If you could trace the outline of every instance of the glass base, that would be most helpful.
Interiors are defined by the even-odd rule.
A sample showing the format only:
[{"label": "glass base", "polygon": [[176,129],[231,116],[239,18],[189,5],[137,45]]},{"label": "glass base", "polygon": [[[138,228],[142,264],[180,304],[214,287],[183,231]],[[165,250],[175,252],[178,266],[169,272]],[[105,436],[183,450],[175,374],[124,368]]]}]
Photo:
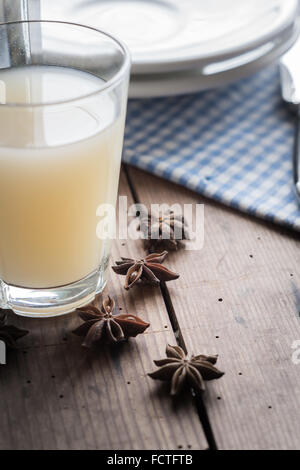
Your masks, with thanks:
[{"label": "glass base", "polygon": [[7,309],[11,309],[18,315],[34,318],[45,318],[63,315],[69,313],[82,306],[87,304],[93,300],[96,294],[102,291],[106,284],[105,273],[102,271],[97,271],[78,281],[64,286],[52,288],[36,289],[19,287],[6,284],[4,281],[0,281],[1,304],[1,308]]}]

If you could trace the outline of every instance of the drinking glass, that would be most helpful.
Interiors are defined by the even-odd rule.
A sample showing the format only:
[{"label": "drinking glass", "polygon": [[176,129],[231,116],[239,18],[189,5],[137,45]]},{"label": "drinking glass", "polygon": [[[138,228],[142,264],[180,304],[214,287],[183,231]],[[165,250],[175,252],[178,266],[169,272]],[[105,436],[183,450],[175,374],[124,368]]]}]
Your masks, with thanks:
[{"label": "drinking glass", "polygon": [[33,317],[45,317],[65,314],[89,302],[103,289],[115,219],[114,210],[116,203],[125,121],[130,65],[129,54],[125,46],[109,34],[87,26],[57,21],[17,21],[0,23],[0,307],[12,309],[16,314]]}]

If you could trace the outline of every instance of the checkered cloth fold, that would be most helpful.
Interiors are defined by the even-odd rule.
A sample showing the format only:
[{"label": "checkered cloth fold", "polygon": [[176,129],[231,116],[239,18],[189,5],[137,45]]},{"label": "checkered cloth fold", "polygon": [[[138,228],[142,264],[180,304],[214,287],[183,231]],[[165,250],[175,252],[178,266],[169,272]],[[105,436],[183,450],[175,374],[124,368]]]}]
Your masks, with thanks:
[{"label": "checkered cloth fold", "polygon": [[199,193],[242,211],[285,226],[300,231],[300,208],[295,197],[292,180],[292,160],[294,116],[281,99],[278,67],[273,66],[255,75],[220,89],[189,95],[159,99],[129,100],[125,140],[124,161],[159,176],[180,184]]}]

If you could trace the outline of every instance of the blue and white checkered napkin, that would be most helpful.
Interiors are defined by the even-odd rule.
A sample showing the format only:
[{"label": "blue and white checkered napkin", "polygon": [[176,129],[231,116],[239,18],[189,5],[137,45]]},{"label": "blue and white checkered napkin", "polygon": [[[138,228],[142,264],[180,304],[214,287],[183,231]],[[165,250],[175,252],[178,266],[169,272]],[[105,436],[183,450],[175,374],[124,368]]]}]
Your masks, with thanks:
[{"label": "blue and white checkered napkin", "polygon": [[293,191],[292,176],[293,116],[281,99],[278,68],[273,66],[251,77],[217,90],[212,90],[192,95],[150,100],[133,100],[129,101],[125,143],[124,160],[128,163],[184,186],[239,210],[289,227],[300,231],[300,209]]}]

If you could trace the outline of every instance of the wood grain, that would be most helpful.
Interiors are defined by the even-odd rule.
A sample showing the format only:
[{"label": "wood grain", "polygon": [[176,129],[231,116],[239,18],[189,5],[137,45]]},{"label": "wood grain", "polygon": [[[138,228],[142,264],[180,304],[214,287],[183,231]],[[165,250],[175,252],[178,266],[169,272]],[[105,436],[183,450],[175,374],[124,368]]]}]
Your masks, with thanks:
[{"label": "wood grain", "polygon": [[[107,290],[117,301],[117,308],[140,316],[152,324],[146,333],[119,346],[90,351],[80,346],[80,339],[70,333],[80,322],[76,314],[50,319],[24,319],[11,315],[11,321],[30,330],[30,335],[20,340],[20,349],[9,353],[7,366],[1,366],[0,374],[1,404],[0,449],[146,449],[207,448],[207,443],[197,413],[189,401],[175,402],[170,399],[167,387],[151,380],[146,374],[155,368],[152,359],[163,356],[166,342],[176,344],[166,309],[159,289],[147,288],[127,293],[122,286],[123,278],[112,273]],[[118,241],[114,244],[112,258],[117,259],[121,255],[131,256],[141,254],[140,248],[132,240],[123,246]],[[130,196],[129,188],[123,173],[120,184],[120,194]]]},{"label": "wood grain", "polygon": [[169,263],[173,269],[181,273],[180,280],[167,284],[175,314],[189,352],[219,354],[219,367],[227,373],[222,379],[209,383],[207,387],[206,402],[211,423],[218,446],[224,449],[297,449],[300,445],[300,422],[299,418],[300,392],[300,366],[292,363],[292,343],[300,338],[300,255],[298,235],[273,226],[221,206],[181,187],[165,181],[129,167],[129,175],[140,201],[147,203],[205,203],[205,246],[200,252],[180,251],[169,256]]}]

